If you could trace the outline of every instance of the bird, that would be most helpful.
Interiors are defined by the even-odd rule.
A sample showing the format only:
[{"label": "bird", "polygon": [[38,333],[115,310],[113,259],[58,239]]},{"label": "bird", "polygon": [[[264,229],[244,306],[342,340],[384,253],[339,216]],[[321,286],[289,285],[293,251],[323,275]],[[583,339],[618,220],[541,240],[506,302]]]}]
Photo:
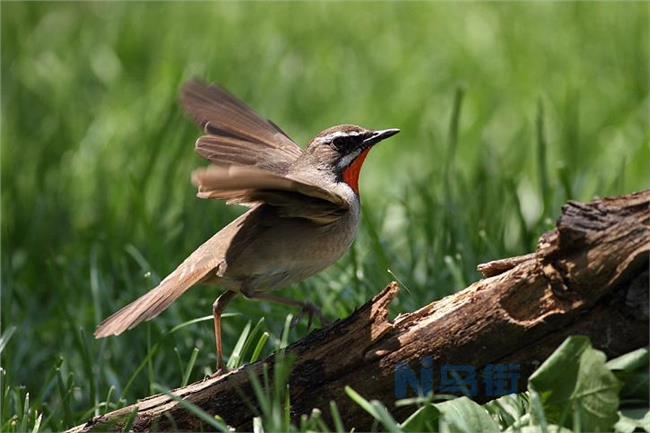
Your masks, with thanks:
[{"label": "bird", "polygon": [[249,207],[247,211],[227,225],[195,250],[172,272],[155,287],[99,324],[94,334],[97,339],[118,335],[156,317],[192,287],[202,284],[217,286],[225,291],[215,299],[212,307],[216,352],[216,374],[227,371],[224,361],[221,328],[221,316],[228,303],[239,294],[249,299],[283,304],[299,308],[299,316],[318,317],[323,321],[320,311],[314,304],[279,296],[272,292],[304,280],[337,262],[351,246],[358,230],[361,211],[359,185],[360,171],[369,152],[376,144],[398,133],[399,129],[373,130],[350,124],[334,126],[319,133],[304,150],[272,121],[264,119],[243,102],[221,87],[194,78],[182,87],[180,101],[186,112],[204,131],[195,144],[195,151],[210,162],[210,166],[195,169],[191,176],[192,183],[198,188],[197,197],[204,199],[215,199]]}]

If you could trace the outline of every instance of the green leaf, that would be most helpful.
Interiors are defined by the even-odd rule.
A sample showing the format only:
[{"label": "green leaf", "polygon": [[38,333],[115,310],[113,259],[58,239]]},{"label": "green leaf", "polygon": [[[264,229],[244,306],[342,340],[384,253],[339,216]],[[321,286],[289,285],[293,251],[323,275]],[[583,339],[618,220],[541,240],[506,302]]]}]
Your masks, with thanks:
[{"label": "green leaf", "polygon": [[522,420],[527,419],[528,415],[527,414],[529,407],[528,397],[526,393],[506,395],[487,403],[482,407],[485,407],[494,419],[498,421],[502,429],[505,429],[517,423],[521,424]]},{"label": "green leaf", "polygon": [[540,367],[529,379],[529,391],[540,396],[546,421],[550,424],[555,424],[571,428],[575,431],[611,431],[618,418],[617,414],[621,384],[607,367],[605,354],[592,348],[588,337],[577,336],[568,338]]},{"label": "green leaf", "polygon": [[545,428],[542,428],[542,426],[536,425],[528,425],[518,428],[512,427],[506,430],[505,429],[505,433],[572,433],[572,431],[564,427],[556,425],[549,425]]},{"label": "green leaf", "polygon": [[638,428],[640,428],[647,432],[650,432],[650,410],[645,408],[643,409],[635,409],[619,412],[619,418],[614,427],[614,431],[618,433],[631,433]]},{"label": "green leaf", "polygon": [[406,432],[438,432],[440,412],[434,405],[428,404],[419,408],[400,424],[401,429]]},{"label": "green leaf", "polygon": [[617,378],[623,383],[623,387],[621,391],[621,398],[639,401],[648,405],[648,390],[650,386],[650,373],[648,369],[649,359],[648,348],[646,347],[634,351],[621,356],[610,361],[606,364],[609,369],[613,371]]},{"label": "green leaf", "polygon": [[473,401],[466,397],[462,397],[433,405],[440,413],[441,422],[447,424],[447,430],[451,433],[471,433],[475,432],[492,433],[496,433],[500,432],[499,426],[492,418],[486,409]]},{"label": "green leaf", "polygon": [[640,368],[647,369],[649,357],[648,352],[648,346],[628,353],[608,361],[606,365],[610,369],[616,371],[634,371]]}]

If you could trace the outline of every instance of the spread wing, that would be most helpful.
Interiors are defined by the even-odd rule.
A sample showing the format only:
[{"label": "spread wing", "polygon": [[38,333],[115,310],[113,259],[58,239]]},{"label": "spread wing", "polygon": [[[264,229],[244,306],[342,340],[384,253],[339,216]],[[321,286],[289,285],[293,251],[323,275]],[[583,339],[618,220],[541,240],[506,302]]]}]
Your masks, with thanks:
[{"label": "spread wing", "polygon": [[213,85],[207,85],[194,79],[185,85],[181,93],[181,101],[188,114],[203,127],[207,135],[200,137],[196,143],[196,150],[199,154],[217,165],[238,165],[259,167],[285,174],[288,166],[302,154],[301,148],[278,127],[273,123],[260,117],[248,106],[223,89]]},{"label": "spread wing", "polygon": [[305,218],[320,224],[327,224],[333,222],[342,216],[350,208],[346,200],[334,192],[294,176],[280,174],[254,167],[230,166],[211,166],[206,168],[195,170],[192,176],[193,183],[198,186],[197,197],[225,200],[229,203],[249,205],[257,203],[264,203],[277,208],[279,216]]}]

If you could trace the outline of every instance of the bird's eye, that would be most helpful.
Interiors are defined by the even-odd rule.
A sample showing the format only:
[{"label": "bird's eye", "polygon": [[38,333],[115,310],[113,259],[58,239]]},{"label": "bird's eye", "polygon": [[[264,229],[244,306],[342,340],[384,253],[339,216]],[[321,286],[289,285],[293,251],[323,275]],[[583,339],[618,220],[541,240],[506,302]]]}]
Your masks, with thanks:
[{"label": "bird's eye", "polygon": [[336,148],[341,149],[349,147],[353,145],[354,143],[354,137],[348,136],[341,136],[334,138],[333,142],[332,143]]}]

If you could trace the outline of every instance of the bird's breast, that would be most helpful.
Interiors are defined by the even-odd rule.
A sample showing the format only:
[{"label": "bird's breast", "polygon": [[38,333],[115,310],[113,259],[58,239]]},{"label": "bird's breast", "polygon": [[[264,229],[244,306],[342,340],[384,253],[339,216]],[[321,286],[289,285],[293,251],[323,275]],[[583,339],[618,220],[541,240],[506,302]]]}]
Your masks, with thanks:
[{"label": "bird's breast", "polygon": [[[247,224],[258,225],[243,229],[239,242],[226,257],[226,264],[222,277],[226,280],[243,282],[252,290],[271,290],[287,286],[303,280],[325,269],[340,259],[349,249],[356,236],[360,218],[358,206],[354,206],[335,222],[325,225],[316,224],[307,220],[298,218],[278,218],[271,221],[264,221],[262,213],[259,219],[249,219]],[[250,230],[250,236],[245,235],[245,230]]]}]

